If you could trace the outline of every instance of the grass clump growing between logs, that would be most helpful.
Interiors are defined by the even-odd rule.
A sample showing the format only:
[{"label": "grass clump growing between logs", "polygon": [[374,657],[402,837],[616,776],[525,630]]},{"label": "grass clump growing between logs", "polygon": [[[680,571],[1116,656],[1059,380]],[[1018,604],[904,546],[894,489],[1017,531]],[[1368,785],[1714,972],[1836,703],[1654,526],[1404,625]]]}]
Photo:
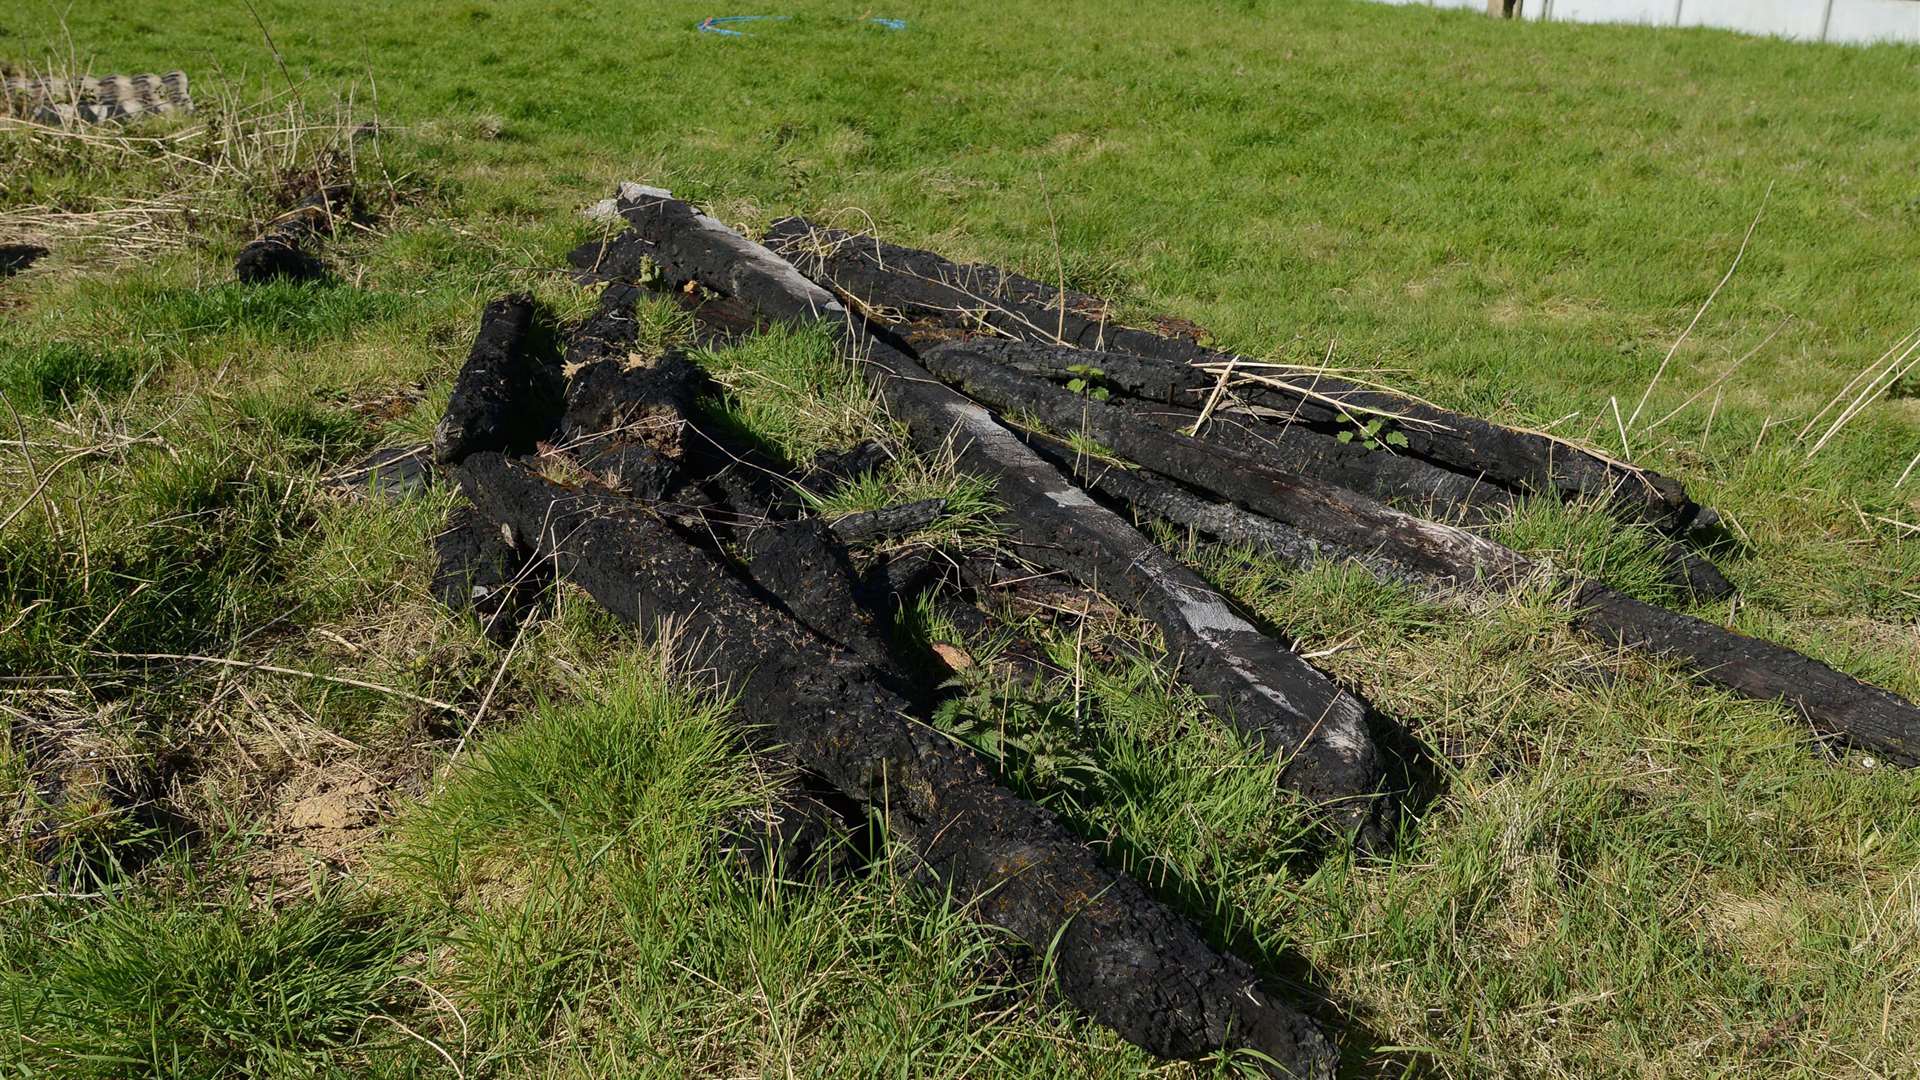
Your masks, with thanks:
[{"label": "grass clump growing between logs", "polygon": [[[1911,156],[1920,110],[1912,49],[1828,50],[1702,31],[1495,22],[1421,8],[1328,0],[1224,6],[1090,3],[1008,14],[977,2],[907,13],[907,32],[852,34],[820,4],[738,41],[696,32],[710,8],[417,4],[378,8],[257,4],[310,112],[295,121],[318,153],[334,99],[359,84],[356,174],[377,197],[375,220],[330,244],[331,284],[237,289],[229,260],[279,196],[271,168],[226,169],[203,207],[167,204],[138,248],[102,236],[100,209],[149,198],[173,169],[156,153],[0,134],[0,222],[62,217],[54,258],[0,283],[0,518],[0,884],[0,1060],[44,1072],[500,1076],[755,1072],[1141,1076],[1157,1066],[1038,992],[1040,959],[1009,952],[887,861],[832,889],[797,889],[733,869],[716,839],[767,781],[647,659],[607,660],[632,642],[571,594],[515,647],[493,645],[425,594],[447,492],[393,504],[339,493],[325,479],[368,447],[424,440],[487,298],[523,288],[570,316],[591,298],[552,273],[585,232],[573,214],[629,176],[668,186],[749,227],[791,211],[1117,297],[1127,318],[1193,318],[1225,346],[1285,360],[1360,366],[1445,405],[1580,438],[1676,477],[1729,518],[1724,565],[1742,598],[1697,613],[1789,644],[1909,696],[1920,694],[1920,555],[1912,399],[1878,401],[1811,459],[1801,425],[1913,322]],[[1370,861],[1301,859],[1294,810],[1263,783],[1269,769],[1180,695],[1150,637],[1123,619],[1001,619],[989,635],[1033,638],[1056,671],[1035,690],[972,674],[948,724],[1113,858],[1337,1027],[1352,1076],[1910,1075],[1916,1068],[1914,776],[1817,747],[1784,709],[1733,699],[1570,633],[1555,597],[1434,600],[1336,565],[1295,572],[1166,532],[1162,540],[1396,723],[1423,753],[1424,801],[1396,849]],[[824,340],[788,335],[708,358],[736,423],[793,460],[891,432]],[[196,94],[286,105],[285,83],[244,6],[139,22],[105,6],[68,11],[65,25],[97,71],[194,69]],[[1505,539],[1654,599],[1643,538],[1594,515],[1538,507],[1509,525]],[[855,485],[830,514],[940,493],[963,521],[991,495],[934,461]],[[1742,267],[1679,351],[1638,424],[1615,430],[1726,265],[1769,184],[1775,189]],[[66,55],[58,10],[0,13],[0,52]],[[49,880],[47,833],[121,854]],[[350,828],[314,824],[331,795],[360,784],[382,793]],[[107,745],[133,758],[128,779],[49,773]],[[689,329],[663,303],[645,307],[647,349],[686,345]],[[1654,429],[1791,314],[1795,321],[1736,374]],[[25,735],[73,729],[92,736],[49,748]],[[209,655],[234,666],[104,654]]]},{"label": "grass clump growing between logs", "polygon": [[716,418],[723,430],[771,449],[777,458],[804,468],[818,453],[846,451],[861,441],[879,442],[891,456],[880,468],[862,473],[829,496],[811,499],[819,513],[830,518],[935,498],[947,500],[943,517],[911,539],[917,542],[982,541],[997,533],[990,520],[998,505],[992,500],[991,485],[960,471],[950,455],[932,459],[907,445],[901,427],[884,416],[857,368],[844,357],[826,329],[774,326],[744,342],[694,354],[724,391],[725,407]]}]

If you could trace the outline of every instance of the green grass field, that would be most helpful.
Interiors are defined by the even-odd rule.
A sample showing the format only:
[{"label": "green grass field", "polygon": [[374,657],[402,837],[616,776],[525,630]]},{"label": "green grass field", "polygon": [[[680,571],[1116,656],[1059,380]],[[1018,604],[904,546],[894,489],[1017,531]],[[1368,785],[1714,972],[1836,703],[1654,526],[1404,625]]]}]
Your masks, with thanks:
[{"label": "green grass field", "polygon": [[[1579,438],[1683,479],[1740,540],[1718,557],[1742,598],[1695,613],[1787,643],[1910,697],[1920,695],[1920,468],[1920,384],[1895,385],[1812,454],[1821,406],[1920,322],[1920,49],[1811,47],[1710,32],[1524,23],[1357,2],[788,5],[732,40],[695,31],[701,17],[745,13],[695,4],[342,2],[71,7],[35,1],[0,11],[0,62],[56,70],[190,72],[201,114],[86,140],[0,127],[0,240],[45,239],[55,255],[0,289],[0,1076],[1233,1076],[1238,1062],[1156,1063],[1047,994],[1043,969],[886,861],[831,889],[784,886],[730,862],[720,843],[778,780],[728,741],[723,704],[694,698],[662,659],[576,594],[508,651],[429,598],[430,541],[455,498],[449,488],[398,501],[345,497],[324,479],[374,446],[415,443],[430,429],[486,299],[524,287],[566,315],[592,303],[557,270],[586,229],[576,212],[626,178],[664,185],[748,229],[796,212],[1118,298],[1129,317],[1181,316],[1245,352],[1373,369],[1439,403]],[[1351,1076],[1911,1077],[1920,1069],[1920,779],[1816,744],[1786,709],[1734,699],[1577,637],[1551,601],[1439,601],[1334,565],[1299,573],[1169,533],[1156,534],[1409,731],[1437,760],[1440,792],[1392,852],[1304,860],[1308,826],[1273,790],[1273,763],[1209,725],[1139,624],[1118,615],[1024,626],[1072,676],[1024,697],[973,679],[940,719],[999,753],[1003,772],[1337,1030]],[[822,338],[797,333],[704,359],[731,390],[732,419],[796,454],[884,429]],[[234,251],[314,166],[354,174],[377,216],[329,248],[332,284],[243,288],[230,281]],[[1635,580],[1640,541],[1596,514],[1537,507],[1504,529],[1515,545]],[[915,461],[893,491],[983,490],[932,461]],[[1739,267],[1651,388],[1660,366],[1759,218]],[[923,542],[990,542],[970,517]],[[654,344],[685,331],[661,306]]]}]

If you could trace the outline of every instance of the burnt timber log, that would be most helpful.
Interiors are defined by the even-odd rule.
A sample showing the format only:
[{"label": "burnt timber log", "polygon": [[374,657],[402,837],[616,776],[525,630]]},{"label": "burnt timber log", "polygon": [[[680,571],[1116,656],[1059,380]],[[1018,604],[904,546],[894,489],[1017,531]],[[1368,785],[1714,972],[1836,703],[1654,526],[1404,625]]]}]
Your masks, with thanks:
[{"label": "burnt timber log", "polygon": [[982,407],[941,384],[902,351],[868,330],[866,322],[770,252],[666,193],[651,190],[640,198],[620,200],[620,212],[631,227],[601,250],[575,252],[575,257],[611,275],[641,269],[680,296],[689,281],[729,296],[766,320],[831,323],[895,418],[905,421],[916,444],[929,453],[955,452],[962,467],[995,480],[1005,523],[1027,558],[1098,589],[1157,625],[1184,681],[1202,694],[1212,711],[1285,762],[1280,781],[1319,808],[1330,826],[1367,847],[1383,842],[1395,817],[1393,800],[1384,793],[1385,769],[1371,732],[1379,720],[1366,704],[1254,626],[1199,577],[1032,452]]},{"label": "burnt timber log", "polygon": [[536,308],[531,296],[516,294],[492,301],[484,308],[479,329],[466,361],[456,377],[445,414],[434,430],[432,442],[435,461],[443,465],[457,463],[469,454],[485,450],[527,452],[553,428],[558,408],[557,372],[549,370],[541,359],[531,354],[529,340]]},{"label": "burnt timber log", "polygon": [[851,544],[867,543],[906,536],[932,525],[946,512],[947,504],[944,498],[934,498],[847,515],[833,521],[830,526],[833,533],[841,542]]},{"label": "burnt timber log", "polygon": [[1513,493],[1495,484],[1443,468],[1409,455],[1369,451],[1363,444],[1330,438],[1301,424],[1282,422],[1270,424],[1224,410],[1205,413],[1205,400],[1171,391],[1167,365],[1118,353],[1091,351],[1021,340],[981,339],[966,342],[970,354],[994,361],[1020,373],[1056,381],[1080,379],[1099,389],[1119,391],[1110,401],[1172,429],[1190,431],[1198,427],[1198,436],[1259,456],[1275,468],[1301,472],[1385,500],[1398,500],[1432,511],[1427,517],[1460,517],[1473,524],[1487,519],[1516,502]]},{"label": "burnt timber log", "polygon": [[[1683,663],[1703,680],[1750,698],[1782,701],[1793,707],[1816,731],[1905,764],[1920,764],[1920,709],[1899,696],[1847,676],[1794,651],[1630,598],[1603,584],[1562,575],[1556,582],[1546,567],[1492,541],[1453,526],[1422,520],[1331,484],[1269,468],[1259,460],[1158,427],[1127,412],[971,355],[969,342],[930,349],[923,360],[934,373],[995,408],[1029,413],[1057,432],[1083,432],[1132,460],[1152,463],[1153,471],[1215,494],[1339,551],[1359,552],[1447,585],[1514,589],[1548,581],[1570,591],[1574,626],[1604,640]],[[1275,555],[1297,560],[1301,547],[1291,540],[1274,548]]]},{"label": "burnt timber log", "polygon": [[296,203],[294,207],[270,221],[261,234],[243,247],[236,257],[235,274],[242,283],[257,284],[281,278],[298,281],[319,279],[326,273],[314,250],[322,237],[334,231],[336,220],[347,215],[351,189],[345,185],[335,185],[311,192]]},{"label": "burnt timber log", "polygon": [[[1255,371],[1250,361],[1182,339],[1112,324],[1106,303],[988,266],[955,264],[932,253],[886,243],[874,237],[817,226],[797,217],[773,223],[763,241],[807,274],[852,300],[862,311],[1007,337],[1138,356],[1158,369],[1162,400],[1196,406],[1210,396],[1219,376],[1196,365],[1236,363]],[[1407,453],[1463,474],[1521,491],[1539,491],[1574,499],[1606,497],[1618,512],[1675,533],[1712,520],[1673,479],[1610,461],[1561,440],[1446,410],[1414,398],[1323,375],[1303,376],[1290,389],[1266,385],[1241,387],[1242,397],[1327,433],[1350,428],[1354,416],[1391,415],[1408,440]]]},{"label": "burnt timber log", "polygon": [[463,489],[484,515],[504,525],[620,618],[656,635],[670,625],[685,670],[710,673],[721,695],[736,702],[732,716],[746,739],[807,769],[885,820],[923,862],[926,870],[991,923],[1051,955],[1059,988],[1069,1000],[1134,1043],[1167,1058],[1194,1058],[1229,1047],[1255,1049],[1278,1063],[1284,1076],[1332,1077],[1335,1056],[1326,1038],[1306,1016],[1262,991],[1246,963],[1212,949],[1192,927],[1153,899],[1132,879],[1108,870],[1052,814],[1001,789],[980,757],[930,728],[903,718],[909,703],[886,688],[871,666],[764,602],[718,558],[687,543],[659,518],[614,495],[557,486],[525,465],[491,452],[469,456],[456,471]]}]

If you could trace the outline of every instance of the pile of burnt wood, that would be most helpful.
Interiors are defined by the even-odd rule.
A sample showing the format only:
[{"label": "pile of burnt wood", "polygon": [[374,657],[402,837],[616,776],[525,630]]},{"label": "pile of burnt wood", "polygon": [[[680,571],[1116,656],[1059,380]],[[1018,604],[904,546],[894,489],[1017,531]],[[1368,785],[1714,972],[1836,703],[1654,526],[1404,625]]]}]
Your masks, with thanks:
[{"label": "pile of burnt wood", "polygon": [[[1543,435],[1499,426],[1364,384],[1286,373],[1177,338],[1109,324],[1104,303],[1005,273],[786,219],[756,244],[665,192],[629,185],[603,205],[609,233],[573,254],[582,281],[605,283],[598,309],[553,349],[526,297],[490,304],[433,446],[472,504],[441,540],[443,596],[507,625],[540,578],[567,578],[647,634],[670,635],[687,669],[706,673],[732,700],[741,737],[801,775],[774,832],[795,851],[839,814],[882,818],[928,879],[969,903],[982,919],[1051,954],[1059,991],[1093,1017],[1158,1055],[1187,1058],[1235,1047],[1260,1052],[1283,1074],[1330,1076],[1336,1055],[1322,1028],[1091,850],[1049,813],[1002,788],[988,762],[920,722],[932,704],[892,654],[875,614],[912,585],[911,560],[852,560],[849,550],[926,522],[940,507],[916,505],[823,523],[808,500],[876,464],[871,445],[794,469],[701,423],[702,372],[682,354],[634,365],[635,305],[650,288],[679,299],[712,335],[745,335],[769,323],[825,324],[912,442],[992,481],[1008,543],[1031,563],[1079,583],[1159,628],[1170,660],[1215,716],[1282,759],[1281,784],[1314,806],[1331,842],[1376,847],[1390,839],[1402,807],[1388,724],[1367,705],[1250,621],[1134,524],[1138,514],[1297,563],[1351,559],[1380,574],[1450,591],[1562,587],[1577,627],[1610,643],[1674,659],[1729,691],[1790,703],[1818,732],[1907,764],[1918,754],[1914,705],[1799,655],[1539,564],[1467,529],[1532,494],[1596,501],[1669,537],[1672,579],[1706,597],[1728,585],[1684,540],[1713,518],[1674,482]],[[1111,453],[1090,457],[1059,436],[1089,436]]]}]

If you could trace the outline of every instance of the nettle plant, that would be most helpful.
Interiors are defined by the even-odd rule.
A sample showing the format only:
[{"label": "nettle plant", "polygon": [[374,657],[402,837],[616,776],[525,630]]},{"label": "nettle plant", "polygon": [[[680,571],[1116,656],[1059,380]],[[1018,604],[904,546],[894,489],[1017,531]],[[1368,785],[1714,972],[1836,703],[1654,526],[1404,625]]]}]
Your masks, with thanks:
[{"label": "nettle plant", "polygon": [[1104,379],[1104,372],[1097,367],[1085,364],[1073,364],[1066,369],[1071,376],[1065,387],[1071,392],[1088,396],[1097,401],[1106,401],[1110,396],[1110,390],[1098,384]]},{"label": "nettle plant", "polygon": [[1341,431],[1335,436],[1341,443],[1350,443],[1359,438],[1367,450],[1377,450],[1385,446],[1404,448],[1408,446],[1408,440],[1405,434],[1387,424],[1383,418],[1375,417],[1364,422],[1352,417],[1346,417],[1353,427]]}]

